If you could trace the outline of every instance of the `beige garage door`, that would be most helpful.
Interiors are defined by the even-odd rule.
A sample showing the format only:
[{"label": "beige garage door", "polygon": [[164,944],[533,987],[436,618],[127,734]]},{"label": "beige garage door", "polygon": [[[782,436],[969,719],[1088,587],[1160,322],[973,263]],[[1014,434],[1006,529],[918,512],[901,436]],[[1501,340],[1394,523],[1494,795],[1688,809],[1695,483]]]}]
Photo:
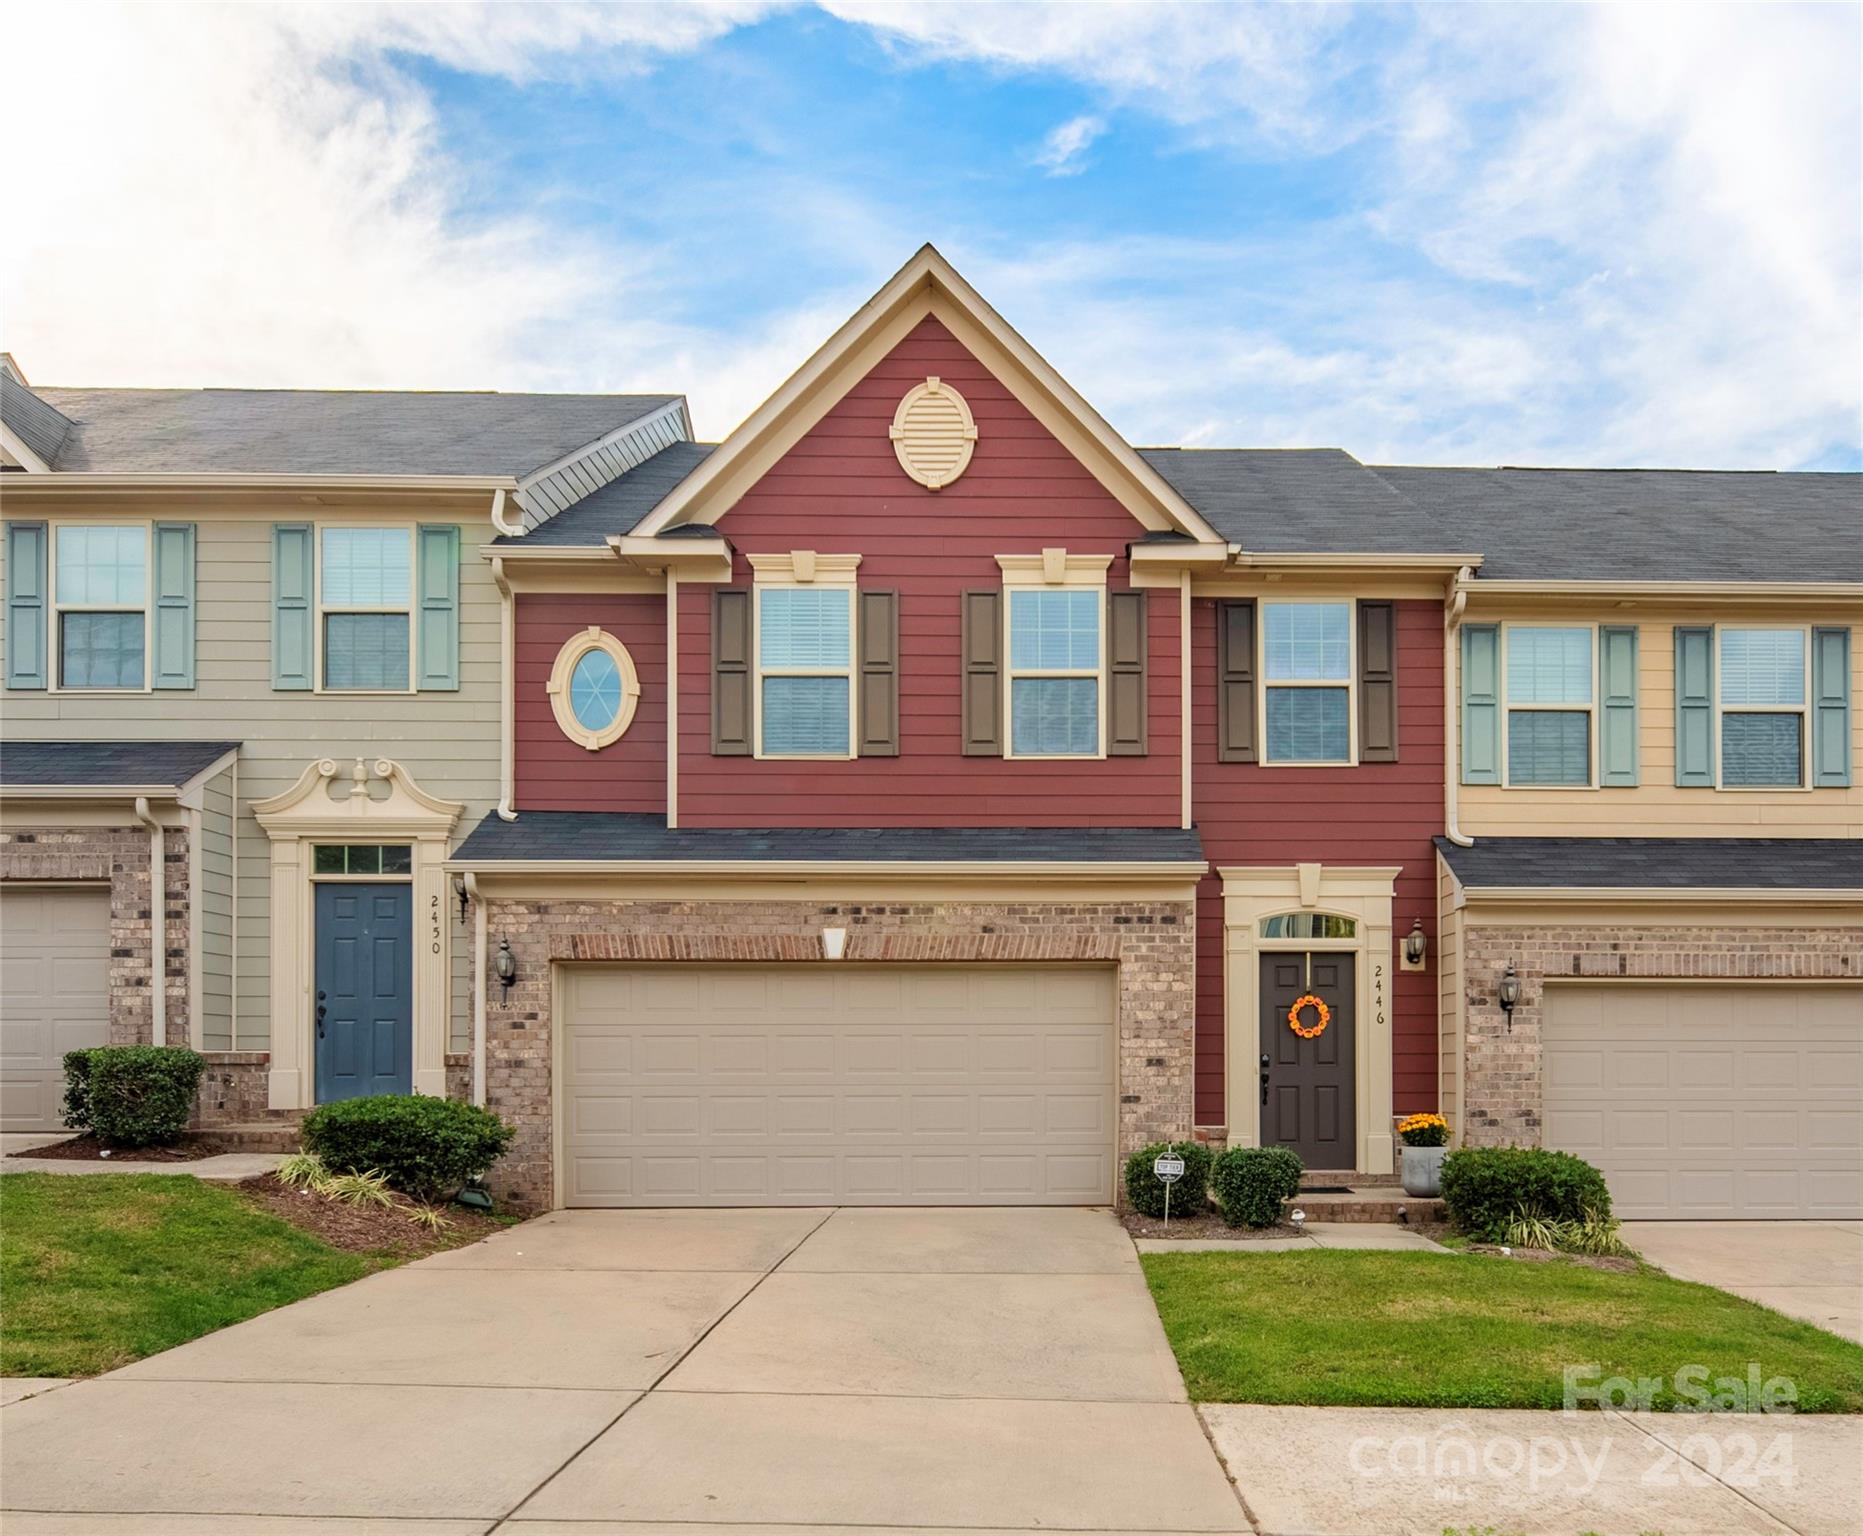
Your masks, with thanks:
[{"label": "beige garage door", "polygon": [[60,1111],[63,1088],[63,1053],[106,1043],[110,897],[104,888],[9,888],[0,891],[0,1131],[19,1132],[63,1129]]},{"label": "beige garage door", "polygon": [[1598,1165],[1607,1176],[1617,1214],[1626,1218],[1863,1218],[1863,987],[1717,984],[1688,986],[1576,985],[1547,987],[1544,1098],[1545,1145],[1579,1154]]},{"label": "beige garage door", "polygon": [[1115,1110],[1115,988],[1108,968],[772,966],[564,967],[560,975],[563,1012],[562,1159],[565,1203],[572,1206],[826,1204],[1105,1204],[1112,1199]]}]

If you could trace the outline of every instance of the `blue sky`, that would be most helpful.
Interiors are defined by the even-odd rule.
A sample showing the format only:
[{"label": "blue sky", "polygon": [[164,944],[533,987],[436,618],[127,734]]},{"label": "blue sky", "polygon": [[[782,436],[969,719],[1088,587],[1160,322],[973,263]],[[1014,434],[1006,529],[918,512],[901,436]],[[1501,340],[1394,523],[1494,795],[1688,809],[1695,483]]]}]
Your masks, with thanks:
[{"label": "blue sky", "polygon": [[0,339],[44,382],[687,391],[703,434],[726,432],[928,238],[1134,442],[1343,446],[1373,461],[1863,468],[1863,21],[1859,6],[1327,6],[759,5],[61,7],[13,22],[41,66],[13,95],[20,120],[58,123],[67,169],[0,255]]}]

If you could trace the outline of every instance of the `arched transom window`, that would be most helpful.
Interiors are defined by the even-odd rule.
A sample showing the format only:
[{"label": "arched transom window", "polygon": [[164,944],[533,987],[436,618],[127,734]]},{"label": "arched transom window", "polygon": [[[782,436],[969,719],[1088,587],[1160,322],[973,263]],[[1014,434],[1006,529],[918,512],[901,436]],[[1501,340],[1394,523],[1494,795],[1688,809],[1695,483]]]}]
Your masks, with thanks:
[{"label": "arched transom window", "polygon": [[569,739],[593,752],[617,740],[630,725],[639,701],[640,687],[636,668],[628,651],[619,640],[594,625],[571,637],[558,652],[548,686],[557,725]]}]

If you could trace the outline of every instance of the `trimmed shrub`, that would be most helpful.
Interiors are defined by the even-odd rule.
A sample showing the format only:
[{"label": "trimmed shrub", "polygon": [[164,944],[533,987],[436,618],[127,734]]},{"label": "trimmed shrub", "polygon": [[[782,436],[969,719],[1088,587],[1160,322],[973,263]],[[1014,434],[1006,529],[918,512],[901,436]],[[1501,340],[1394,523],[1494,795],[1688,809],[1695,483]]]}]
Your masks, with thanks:
[{"label": "trimmed shrub", "polygon": [[1442,1167],[1442,1195],[1449,1220],[1462,1232],[1481,1241],[1503,1242],[1510,1222],[1526,1215],[1557,1223],[1609,1220],[1611,1198],[1603,1176],[1593,1165],[1570,1153],[1530,1148],[1463,1148],[1448,1153]]},{"label": "trimmed shrub", "polygon": [[1285,1201],[1298,1193],[1304,1166],[1298,1154],[1285,1147],[1263,1147],[1255,1148],[1232,1148],[1217,1156],[1212,1167],[1211,1184],[1227,1225],[1263,1229],[1281,1221]]},{"label": "trimmed shrub", "polygon": [[64,1058],[66,1085],[63,1106],[64,1124],[82,1133],[87,1131],[109,1148],[135,1148],[173,1144],[187,1128],[205,1064],[203,1057],[187,1048],[139,1046],[105,1046],[69,1052]]},{"label": "trimmed shrub", "polygon": [[507,1148],[515,1132],[495,1114],[469,1103],[424,1095],[378,1095],[322,1105],[305,1116],[300,1130],[304,1147],[336,1174],[381,1173],[392,1187],[421,1201],[450,1199],[469,1179],[484,1172]]},{"label": "trimmed shrub", "polygon": [[1199,1142],[1157,1143],[1133,1153],[1125,1163],[1124,1178],[1127,1200],[1132,1209],[1148,1217],[1159,1218],[1165,1215],[1165,1185],[1153,1172],[1155,1158],[1167,1155],[1182,1157],[1185,1167],[1184,1175],[1170,1187],[1170,1214],[1177,1217],[1201,1216],[1208,1211],[1208,1183],[1212,1160],[1210,1150]]}]

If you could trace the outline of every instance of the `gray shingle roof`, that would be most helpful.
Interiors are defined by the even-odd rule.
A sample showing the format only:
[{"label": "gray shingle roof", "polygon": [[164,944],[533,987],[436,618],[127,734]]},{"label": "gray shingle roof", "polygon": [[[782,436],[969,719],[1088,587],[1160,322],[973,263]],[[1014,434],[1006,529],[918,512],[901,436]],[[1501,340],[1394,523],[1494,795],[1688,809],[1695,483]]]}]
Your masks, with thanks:
[{"label": "gray shingle roof", "polygon": [[114,741],[66,742],[27,742],[10,740],[0,743],[0,787],[22,788],[72,785],[97,788],[119,786],[180,786],[228,753],[238,750],[238,742]]},{"label": "gray shingle roof", "polygon": [[1439,837],[1435,843],[1460,881],[1469,889],[1539,887],[1689,889],[1737,888],[1863,890],[1863,839],[1479,838],[1467,849]]},{"label": "gray shingle roof", "polygon": [[536,527],[522,539],[496,539],[496,544],[533,546],[542,545],[590,546],[603,544],[609,536],[629,533],[671,491],[714,451],[717,445],[682,442],[671,445]]},{"label": "gray shingle roof", "polygon": [[45,464],[54,464],[73,424],[53,406],[7,371],[0,369],[0,419]]},{"label": "gray shingle roof", "polygon": [[1365,466],[1342,450],[1200,450],[1153,448],[1139,451],[1224,537],[1252,552],[1480,553],[1485,579],[1809,581],[1863,580],[1863,475],[1649,470],[1453,469]]},{"label": "gray shingle roof", "polygon": [[38,387],[32,392],[73,423],[51,466],[61,472],[524,476],[678,399],[672,395],[568,395],[424,392],[86,389]]},{"label": "gray shingle roof", "polygon": [[668,829],[660,816],[628,813],[530,811],[509,822],[488,814],[457,851],[454,859],[472,863],[548,860],[637,862],[665,860],[1095,862],[1206,862],[1196,831],[1171,828],[986,828]]}]

